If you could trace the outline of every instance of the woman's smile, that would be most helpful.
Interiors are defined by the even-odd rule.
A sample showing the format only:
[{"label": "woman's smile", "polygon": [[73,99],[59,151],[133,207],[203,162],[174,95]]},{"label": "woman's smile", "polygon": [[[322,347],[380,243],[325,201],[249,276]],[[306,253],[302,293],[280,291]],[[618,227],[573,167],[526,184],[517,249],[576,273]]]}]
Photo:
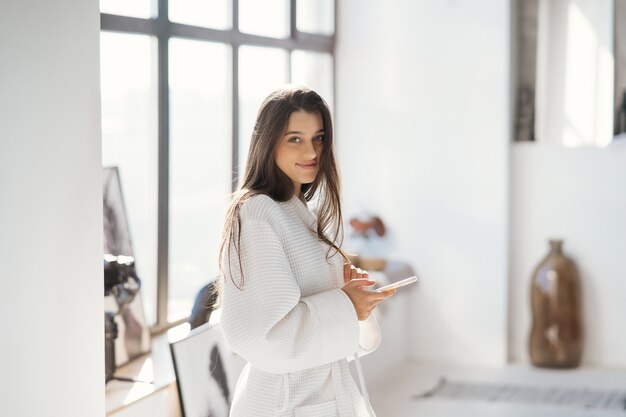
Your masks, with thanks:
[{"label": "woman's smile", "polygon": [[311,163],[295,164],[301,168],[306,170],[309,171],[315,170],[317,167],[317,162],[309,162]]}]

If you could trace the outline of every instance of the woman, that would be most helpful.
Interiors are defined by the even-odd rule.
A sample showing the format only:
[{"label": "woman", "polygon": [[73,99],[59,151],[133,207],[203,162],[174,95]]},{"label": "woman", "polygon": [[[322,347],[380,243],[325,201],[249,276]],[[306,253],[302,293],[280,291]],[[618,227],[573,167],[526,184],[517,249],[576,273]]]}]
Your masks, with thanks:
[{"label": "woman", "polygon": [[[221,326],[229,347],[249,362],[241,373],[233,398],[231,417],[373,416],[357,357],[378,348],[380,334],[376,318],[371,313],[377,303],[394,294],[395,290],[379,293],[364,288],[374,284],[365,272],[352,267],[337,243],[342,223],[339,193],[339,179],[333,152],[333,133],[330,113],[324,100],[312,90],[298,87],[288,87],[271,94],[262,104],[257,116],[243,181],[228,211],[220,253],[223,276]],[[350,372],[348,360],[356,359],[361,392],[357,388]],[[305,204],[316,198],[317,214],[313,214]]]}]

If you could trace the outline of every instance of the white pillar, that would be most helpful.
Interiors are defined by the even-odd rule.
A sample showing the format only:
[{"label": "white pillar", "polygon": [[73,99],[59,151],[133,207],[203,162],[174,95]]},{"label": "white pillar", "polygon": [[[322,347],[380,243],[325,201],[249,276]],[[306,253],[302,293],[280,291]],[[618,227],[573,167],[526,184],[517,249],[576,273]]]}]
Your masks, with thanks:
[{"label": "white pillar", "polygon": [[99,72],[99,6],[97,0],[14,1],[0,0],[0,376],[0,416],[49,416],[59,417],[82,416],[104,416],[104,383],[101,154]]}]

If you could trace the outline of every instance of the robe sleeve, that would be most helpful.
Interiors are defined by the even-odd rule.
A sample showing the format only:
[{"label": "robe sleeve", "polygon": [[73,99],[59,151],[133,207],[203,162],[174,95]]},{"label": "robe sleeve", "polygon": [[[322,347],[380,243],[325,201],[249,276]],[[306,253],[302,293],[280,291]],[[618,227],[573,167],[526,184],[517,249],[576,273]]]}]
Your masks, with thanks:
[{"label": "robe sleeve", "polygon": [[[359,329],[359,345],[357,351],[358,356],[361,357],[366,355],[376,350],[379,346],[381,342],[381,333],[378,321],[374,310],[365,321],[358,321]],[[352,354],[347,357],[348,361],[354,359]]]},{"label": "robe sleeve", "polygon": [[259,220],[242,222],[240,241],[241,265],[243,272],[243,287],[239,290],[234,284],[240,285],[241,274],[237,252],[232,244],[230,252],[226,248],[223,263],[225,270],[222,304],[221,324],[226,341],[231,348],[253,366],[270,373],[281,373],[292,372],[319,366],[344,358],[358,350],[360,329],[354,305],[342,289],[329,290],[302,298],[280,239],[269,223]]}]

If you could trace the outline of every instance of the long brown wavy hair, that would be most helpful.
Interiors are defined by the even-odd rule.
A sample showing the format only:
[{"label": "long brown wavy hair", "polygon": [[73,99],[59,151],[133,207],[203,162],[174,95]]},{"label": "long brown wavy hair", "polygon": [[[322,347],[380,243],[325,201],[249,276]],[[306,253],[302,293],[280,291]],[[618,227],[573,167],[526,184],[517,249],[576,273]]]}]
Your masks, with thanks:
[{"label": "long brown wavy hair", "polygon": [[240,221],[239,212],[243,203],[253,195],[264,194],[279,202],[287,201],[295,194],[294,185],[290,178],[279,169],[275,162],[276,147],[287,130],[290,115],[294,112],[301,111],[320,114],[323,121],[324,135],[322,151],[318,162],[319,170],[314,182],[301,185],[301,197],[306,201],[317,198],[317,228],[314,232],[320,240],[328,244],[327,260],[333,248],[347,261],[347,257],[336,242],[342,238],[342,216],[340,200],[340,181],[333,150],[333,132],[331,116],[327,103],[314,91],[304,87],[287,86],[272,93],[264,100],[258,112],[249,150],[246,168],[243,178],[227,211],[221,243],[219,249],[219,266],[220,276],[224,275],[222,260],[224,250],[228,248],[229,265],[232,245],[238,251],[239,267],[242,275],[240,285],[234,284],[241,289],[244,281],[240,250]]}]

